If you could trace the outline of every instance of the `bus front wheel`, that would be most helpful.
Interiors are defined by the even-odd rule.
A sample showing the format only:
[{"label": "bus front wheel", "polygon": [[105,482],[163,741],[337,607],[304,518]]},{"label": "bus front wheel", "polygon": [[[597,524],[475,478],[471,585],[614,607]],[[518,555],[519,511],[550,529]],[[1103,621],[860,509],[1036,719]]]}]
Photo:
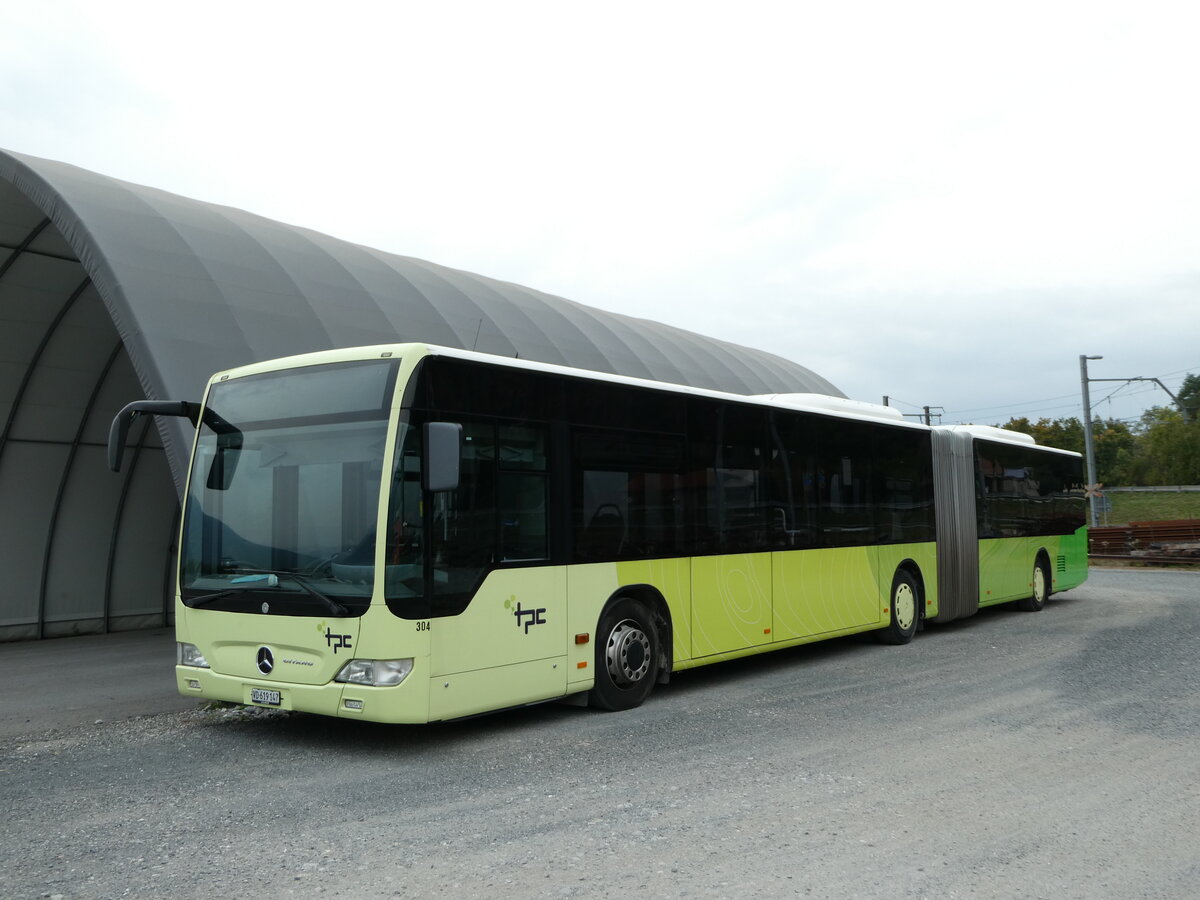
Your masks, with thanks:
[{"label": "bus front wheel", "polygon": [[658,636],[651,613],[640,603],[629,598],[620,598],[608,606],[600,620],[595,651],[595,684],[589,695],[589,705],[612,712],[638,707],[649,695],[657,676]]},{"label": "bus front wheel", "polygon": [[908,643],[914,636],[919,626],[921,596],[919,588],[913,575],[907,569],[898,569],[894,577],[890,595],[890,621],[887,627],[874,633],[882,643],[898,645]]},{"label": "bus front wheel", "polygon": [[1023,611],[1036,612],[1044,608],[1049,592],[1051,582],[1048,565],[1045,559],[1039,557],[1034,565],[1032,576],[1032,591],[1031,596],[1018,601],[1016,606]]}]

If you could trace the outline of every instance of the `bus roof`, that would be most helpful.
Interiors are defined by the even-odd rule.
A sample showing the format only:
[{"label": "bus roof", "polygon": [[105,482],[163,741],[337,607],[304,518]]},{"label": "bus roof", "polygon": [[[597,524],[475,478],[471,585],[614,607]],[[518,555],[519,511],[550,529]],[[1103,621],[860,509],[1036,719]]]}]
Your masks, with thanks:
[{"label": "bus roof", "polygon": [[933,426],[936,430],[958,434],[989,441],[1027,447],[1034,447],[1051,452],[1080,457],[1080,453],[1039,444],[1033,436],[1022,432],[1018,432],[993,426],[965,424],[961,425]]}]

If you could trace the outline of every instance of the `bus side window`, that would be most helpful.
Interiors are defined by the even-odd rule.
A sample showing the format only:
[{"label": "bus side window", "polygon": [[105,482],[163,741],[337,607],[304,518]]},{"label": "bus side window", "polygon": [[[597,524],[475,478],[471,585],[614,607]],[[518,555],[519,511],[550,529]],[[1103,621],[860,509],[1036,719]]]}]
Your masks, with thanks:
[{"label": "bus side window", "polygon": [[573,438],[573,461],[575,557],[579,562],[671,556],[682,552],[683,508],[680,488],[683,445],[678,437],[580,428]]},{"label": "bus side window", "polygon": [[406,574],[410,582],[410,592],[419,593],[421,587],[411,588],[412,579],[421,577],[420,570],[423,526],[421,481],[422,447],[420,428],[405,424],[400,435],[401,444],[397,452],[389,509],[387,541],[385,565],[411,565],[415,570]]},{"label": "bus side window", "polygon": [[688,490],[694,554],[751,552],[765,547],[768,533],[777,526],[776,512],[764,500],[764,486],[767,464],[765,452],[767,437],[766,412],[760,408],[694,399],[689,405],[688,437],[690,458],[685,480]]},{"label": "bus side window", "polygon": [[911,543],[934,540],[932,469],[928,436],[923,433],[889,429],[876,444],[875,469],[876,522],[880,542]]},{"label": "bus side window", "polygon": [[861,423],[830,419],[825,423],[819,448],[818,489],[822,546],[841,547],[870,545],[875,542],[873,501],[871,483],[873,435],[870,426]]},{"label": "bus side window", "polygon": [[547,506],[548,488],[546,431],[545,426],[524,424],[500,424],[498,487],[501,561],[545,560],[548,556]]},{"label": "bus side window", "polygon": [[[494,560],[496,543],[495,525],[496,461],[495,426],[490,420],[464,420],[459,489],[431,495],[432,509],[432,529],[430,537],[433,567],[433,592],[435,597],[468,598]],[[435,605],[435,610],[443,612],[454,608]]]},{"label": "bus side window", "polygon": [[818,530],[816,520],[816,430],[812,417],[797,413],[775,411],[772,415],[772,441],[776,454],[772,461],[770,488],[773,506],[781,511],[782,534],[776,534],[775,549],[796,549],[814,547],[818,545]]}]

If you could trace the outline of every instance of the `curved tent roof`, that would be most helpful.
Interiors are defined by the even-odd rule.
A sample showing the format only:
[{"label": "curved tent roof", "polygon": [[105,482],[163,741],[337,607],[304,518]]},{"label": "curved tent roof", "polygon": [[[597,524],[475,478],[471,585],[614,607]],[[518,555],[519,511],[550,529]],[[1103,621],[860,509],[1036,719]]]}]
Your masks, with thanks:
[{"label": "curved tent roof", "polygon": [[180,419],[145,420],[131,431],[127,463],[118,477],[104,471],[108,424],[121,405],[134,399],[197,399],[212,371],[305,351],[412,340],[742,393],[839,392],[807,369],[776,357],[656,323],[595,310],[551,295],[416,259],[387,254],[246,213],[119,181],[69,165],[0,151],[0,569],[9,574],[0,602],[0,640],[120,630],[169,624],[173,609],[173,558],[191,428]]},{"label": "curved tent roof", "polygon": [[[832,384],[806,368],[776,356],[650,321],[601,311],[559,297],[414,258],[390,254],[244,212],[121,181],[60,162],[0,151],[0,268],[23,247],[78,260],[112,320],[147,398],[197,399],[211,372],[247,363],[314,350],[412,340],[739,393],[812,392],[843,396]],[[163,435],[178,480],[187,448],[181,422],[168,420]]]}]

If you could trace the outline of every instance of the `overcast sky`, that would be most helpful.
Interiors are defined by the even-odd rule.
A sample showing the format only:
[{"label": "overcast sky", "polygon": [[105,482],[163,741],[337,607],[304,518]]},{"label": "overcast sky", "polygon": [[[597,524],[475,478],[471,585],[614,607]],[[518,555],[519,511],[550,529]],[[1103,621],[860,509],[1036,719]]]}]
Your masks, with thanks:
[{"label": "overcast sky", "polygon": [[[1200,365],[1200,11],[1194,3],[740,2],[471,3],[45,2],[0,6],[0,146],[253,212],[395,253],[416,256],[774,352],[810,367],[856,398],[878,402],[886,393],[908,413],[925,404],[944,407],[946,423],[1080,415],[1079,354],[1103,354],[1089,369],[1094,378],[1158,376],[1173,390]],[[1097,414],[1128,418],[1170,399],[1156,386],[1093,384]]]}]

